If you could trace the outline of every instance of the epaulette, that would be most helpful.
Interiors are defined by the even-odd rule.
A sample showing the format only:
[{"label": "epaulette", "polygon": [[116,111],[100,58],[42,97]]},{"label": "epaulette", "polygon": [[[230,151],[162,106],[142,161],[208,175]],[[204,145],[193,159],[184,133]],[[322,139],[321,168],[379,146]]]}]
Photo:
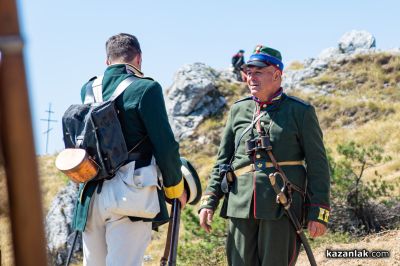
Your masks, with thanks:
[{"label": "epaulette", "polygon": [[300,103],[307,106],[311,106],[309,105],[311,104],[297,97],[290,95],[286,95],[287,97],[288,98]]},{"label": "epaulette", "polygon": [[252,100],[254,98],[251,96],[249,96],[238,100],[234,102],[234,104],[244,101],[248,100]]},{"label": "epaulette", "polygon": [[95,80],[97,77],[98,76],[93,76],[95,77],[90,78],[88,82]]},{"label": "epaulette", "polygon": [[145,79],[149,80],[154,81],[154,79],[150,77],[140,77],[141,79]]}]

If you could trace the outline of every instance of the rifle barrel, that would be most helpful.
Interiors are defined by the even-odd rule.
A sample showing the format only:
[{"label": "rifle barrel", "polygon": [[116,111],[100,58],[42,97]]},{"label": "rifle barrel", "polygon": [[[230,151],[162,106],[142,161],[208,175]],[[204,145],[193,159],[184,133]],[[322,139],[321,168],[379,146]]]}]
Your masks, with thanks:
[{"label": "rifle barrel", "polygon": [[179,235],[180,217],[181,205],[179,199],[175,199],[173,200],[172,211],[172,222],[172,227],[171,246],[168,261],[168,266],[175,266],[176,264],[177,251]]}]

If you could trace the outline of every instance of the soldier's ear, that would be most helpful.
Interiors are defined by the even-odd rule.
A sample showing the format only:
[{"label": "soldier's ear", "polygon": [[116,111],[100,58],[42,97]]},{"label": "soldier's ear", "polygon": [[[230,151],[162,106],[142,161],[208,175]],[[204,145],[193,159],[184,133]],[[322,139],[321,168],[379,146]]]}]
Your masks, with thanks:
[{"label": "soldier's ear", "polygon": [[143,55],[139,54],[135,57],[134,61],[135,59],[136,66],[137,66],[139,70],[141,70],[142,60],[142,56]]},{"label": "soldier's ear", "polygon": [[281,76],[281,72],[278,70],[276,70],[273,75],[273,81],[274,81],[278,80]]},{"label": "soldier's ear", "polygon": [[279,76],[278,71],[275,71],[273,75],[273,81],[276,81],[278,78],[278,74]]}]

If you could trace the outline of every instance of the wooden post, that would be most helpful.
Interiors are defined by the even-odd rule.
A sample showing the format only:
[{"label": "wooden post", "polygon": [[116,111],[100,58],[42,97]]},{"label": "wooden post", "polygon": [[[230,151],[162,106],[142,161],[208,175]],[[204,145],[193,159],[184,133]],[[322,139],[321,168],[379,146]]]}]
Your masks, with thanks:
[{"label": "wooden post", "polygon": [[15,264],[19,266],[40,266],[47,265],[45,246],[44,227],[38,175],[33,139],[31,120],[22,51],[23,44],[20,37],[16,4],[14,0],[0,0],[0,49],[1,53],[0,66],[0,127],[1,144],[3,151],[10,207],[10,213]]}]

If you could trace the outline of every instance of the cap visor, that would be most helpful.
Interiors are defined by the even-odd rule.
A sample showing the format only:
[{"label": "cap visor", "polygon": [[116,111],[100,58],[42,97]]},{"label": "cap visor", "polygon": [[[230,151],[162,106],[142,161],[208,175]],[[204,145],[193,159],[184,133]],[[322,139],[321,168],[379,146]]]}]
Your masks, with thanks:
[{"label": "cap visor", "polygon": [[254,61],[248,61],[246,64],[247,67],[253,66],[260,67],[266,67],[270,65],[270,64],[260,61],[252,60]]}]

